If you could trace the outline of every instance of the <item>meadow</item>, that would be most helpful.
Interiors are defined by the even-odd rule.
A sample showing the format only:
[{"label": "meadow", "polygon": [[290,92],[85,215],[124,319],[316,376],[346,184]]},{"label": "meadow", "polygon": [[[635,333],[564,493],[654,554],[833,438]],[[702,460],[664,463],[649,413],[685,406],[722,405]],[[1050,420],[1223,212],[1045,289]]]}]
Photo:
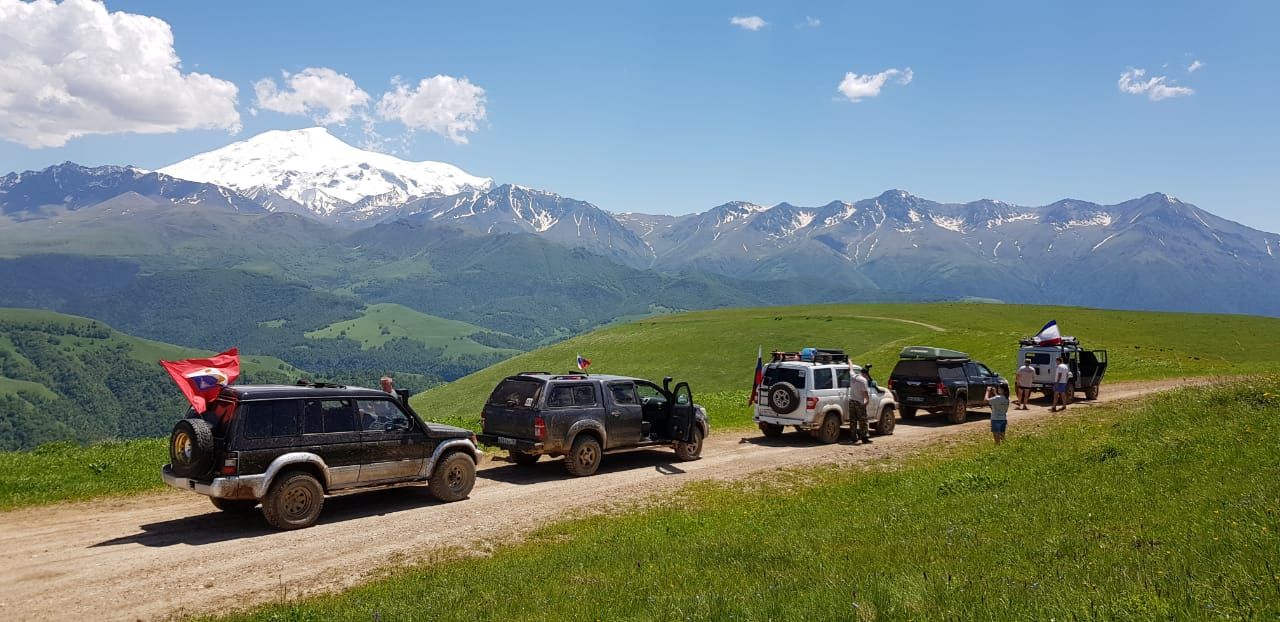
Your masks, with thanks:
[{"label": "meadow", "polygon": [[912,457],[861,467],[817,467],[771,474],[742,482],[694,484],[659,504],[628,513],[580,518],[542,528],[521,544],[502,546],[485,558],[454,550],[453,560],[396,571],[385,578],[342,593],[277,604],[219,619],[242,620],[555,619],[1028,620],[1259,620],[1280,618],[1280,453],[1280,376],[1270,375],[1206,389],[1187,389],[1146,399],[1141,406],[1114,405],[1013,430],[1010,442],[996,447],[979,431]]}]

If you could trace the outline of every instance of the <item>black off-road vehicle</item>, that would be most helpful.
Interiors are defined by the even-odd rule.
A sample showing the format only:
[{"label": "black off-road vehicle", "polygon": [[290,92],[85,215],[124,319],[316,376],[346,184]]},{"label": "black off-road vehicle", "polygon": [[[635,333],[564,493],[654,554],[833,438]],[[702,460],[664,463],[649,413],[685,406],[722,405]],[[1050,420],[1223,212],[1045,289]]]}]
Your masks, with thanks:
[{"label": "black off-road vehicle", "polygon": [[1009,384],[1004,378],[982,363],[973,360],[964,352],[932,347],[912,346],[900,351],[900,358],[890,375],[889,386],[896,396],[901,415],[905,418],[914,418],[920,409],[933,413],[947,413],[949,422],[960,423],[966,420],[968,408],[984,405],[987,387],[994,387],[1004,396],[1009,396]]},{"label": "black off-road vehicle", "polygon": [[403,400],[378,390],[325,384],[299,385],[235,385],[227,387],[203,414],[192,411],[174,426],[170,441],[170,463],[162,468],[162,478],[169,485],[209,496],[216,508],[231,512],[250,512],[261,502],[263,515],[270,524],[283,530],[312,526],[320,514],[326,493],[427,482],[432,495],[446,503],[466,498],[474,485],[476,465],[480,457],[472,431],[423,421]]}]

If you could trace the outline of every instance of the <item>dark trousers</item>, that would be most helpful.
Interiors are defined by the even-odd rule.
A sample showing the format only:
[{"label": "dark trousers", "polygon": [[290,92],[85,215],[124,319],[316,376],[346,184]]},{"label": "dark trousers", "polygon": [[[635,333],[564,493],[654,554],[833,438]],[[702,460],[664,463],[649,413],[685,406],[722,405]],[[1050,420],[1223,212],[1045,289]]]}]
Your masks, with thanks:
[{"label": "dark trousers", "polygon": [[851,401],[849,405],[851,438],[869,438],[868,414],[865,403],[855,401]]}]

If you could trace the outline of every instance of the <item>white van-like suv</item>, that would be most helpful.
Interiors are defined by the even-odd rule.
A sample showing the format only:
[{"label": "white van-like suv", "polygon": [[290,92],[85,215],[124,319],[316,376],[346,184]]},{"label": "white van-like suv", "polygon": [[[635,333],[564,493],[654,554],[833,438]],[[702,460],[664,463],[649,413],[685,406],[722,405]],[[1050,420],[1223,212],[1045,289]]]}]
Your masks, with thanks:
[{"label": "white van-like suv", "polygon": [[[757,391],[753,419],[767,437],[779,436],[787,426],[809,431],[821,443],[833,443],[838,440],[841,427],[850,425],[848,403],[851,374],[862,373],[862,366],[851,364],[848,356],[841,350],[809,348],[801,352],[772,352],[772,360],[763,368],[763,379]],[[897,407],[892,392],[881,389],[872,380],[868,410],[869,426],[881,434],[892,434],[895,424]]]}]

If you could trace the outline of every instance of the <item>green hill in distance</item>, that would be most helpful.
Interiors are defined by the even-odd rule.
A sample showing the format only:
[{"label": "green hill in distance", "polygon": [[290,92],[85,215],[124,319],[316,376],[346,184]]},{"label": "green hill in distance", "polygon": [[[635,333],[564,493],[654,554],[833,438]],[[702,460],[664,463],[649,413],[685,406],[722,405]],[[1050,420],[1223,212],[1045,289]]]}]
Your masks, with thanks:
[{"label": "green hill in distance", "polygon": [[382,346],[396,338],[404,338],[421,343],[426,347],[443,349],[445,356],[485,354],[515,354],[521,351],[510,347],[493,347],[480,341],[516,343],[521,341],[504,333],[493,332],[468,323],[426,314],[398,304],[390,303],[370,304],[361,316],[355,319],[338,322],[305,334],[308,339],[334,339],[343,338],[359,342],[364,350]]},{"label": "green hill in distance", "polygon": [[970,303],[929,304],[847,304],[715,310],[661,316],[607,327],[516,357],[413,397],[412,406],[426,418],[477,428],[481,406],[499,379],[523,371],[573,372],[575,357],[579,353],[592,361],[589,372],[640,376],[659,381],[665,374],[690,383],[696,401],[707,407],[714,427],[750,425],[749,394],[758,348],[796,350],[807,346],[844,348],[859,363],[873,363],[873,378],[884,383],[903,346],[928,345],[963,350],[1008,377],[1015,369],[1019,338],[1034,334],[1047,320],[1056,319],[1065,335],[1077,336],[1086,347],[1108,349],[1111,361],[1106,381],[1116,381],[1280,371],[1280,358],[1273,355],[1280,343],[1280,319],[1249,316],[1099,310],[1084,308]]}]

